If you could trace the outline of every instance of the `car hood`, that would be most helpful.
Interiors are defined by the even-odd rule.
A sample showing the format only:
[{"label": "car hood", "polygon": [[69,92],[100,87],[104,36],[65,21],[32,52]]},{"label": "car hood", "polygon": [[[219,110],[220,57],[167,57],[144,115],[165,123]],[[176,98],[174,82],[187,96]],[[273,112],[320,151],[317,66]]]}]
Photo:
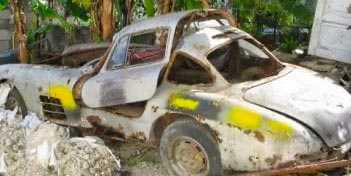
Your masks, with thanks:
[{"label": "car hood", "polygon": [[345,143],[351,139],[351,95],[342,88],[334,83],[329,79],[315,72],[297,67],[290,72],[280,77],[252,87],[246,90],[244,94],[244,98],[245,100],[255,104],[284,114],[304,124],[317,133],[325,142],[328,146],[333,147]]}]

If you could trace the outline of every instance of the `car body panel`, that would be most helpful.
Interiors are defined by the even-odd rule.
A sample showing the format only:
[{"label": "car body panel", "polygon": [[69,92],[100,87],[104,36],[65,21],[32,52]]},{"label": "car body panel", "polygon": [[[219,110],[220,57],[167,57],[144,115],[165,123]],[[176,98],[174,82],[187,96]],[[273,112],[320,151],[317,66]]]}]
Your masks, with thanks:
[{"label": "car body panel", "polygon": [[120,69],[103,72],[94,76],[85,83],[82,89],[82,99],[84,103],[89,107],[94,108],[104,107],[147,100],[153,96],[157,89],[158,77],[162,68],[167,64],[163,62],[155,62],[157,63],[150,64],[143,66],[138,66],[122,69]]},{"label": "car body panel", "polygon": [[[1,65],[0,67],[2,78],[5,78],[11,82],[21,94],[27,105],[30,110],[39,114],[40,116],[48,118],[43,111],[43,103],[40,97],[42,96],[60,99],[63,107],[68,117],[73,117],[79,115],[79,107],[73,98],[73,87],[78,79],[82,74],[79,69],[71,69],[64,67],[60,67],[45,65],[16,64],[15,64],[9,65]],[[65,124],[70,124],[66,121],[71,119],[67,119],[61,120],[58,122]],[[55,119],[49,119],[55,121]]]},{"label": "car body panel", "polygon": [[284,114],[286,114],[311,128],[331,147],[335,146],[341,143],[345,143],[351,139],[351,126],[351,98],[348,92],[341,87],[337,85],[327,78],[321,76],[317,73],[297,67],[283,77],[251,88],[246,91],[244,97],[248,101]]}]

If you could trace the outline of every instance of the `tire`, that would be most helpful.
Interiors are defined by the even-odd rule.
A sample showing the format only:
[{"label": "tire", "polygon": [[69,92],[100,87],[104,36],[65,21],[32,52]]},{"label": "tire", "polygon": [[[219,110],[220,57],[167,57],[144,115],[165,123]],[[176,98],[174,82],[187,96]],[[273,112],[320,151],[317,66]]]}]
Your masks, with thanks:
[{"label": "tire", "polygon": [[14,110],[16,106],[17,107],[18,107],[17,115],[19,115],[24,119],[25,117],[28,113],[28,111],[24,101],[22,97],[18,91],[18,90],[14,88],[9,93],[7,99],[5,103],[5,109],[10,110]]},{"label": "tire", "polygon": [[182,176],[194,175],[195,176],[203,176],[207,175],[211,176],[222,175],[221,172],[222,168],[219,149],[216,141],[210,131],[202,125],[192,120],[180,120],[173,123],[166,128],[163,133],[161,138],[160,149],[161,160],[171,175]]}]

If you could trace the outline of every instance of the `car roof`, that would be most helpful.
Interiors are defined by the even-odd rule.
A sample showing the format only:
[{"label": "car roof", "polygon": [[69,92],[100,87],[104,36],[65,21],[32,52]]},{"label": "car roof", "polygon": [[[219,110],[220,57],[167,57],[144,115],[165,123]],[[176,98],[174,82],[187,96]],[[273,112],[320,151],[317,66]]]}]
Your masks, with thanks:
[{"label": "car roof", "polygon": [[183,38],[176,48],[176,51],[179,51],[187,54],[197,59],[205,59],[208,53],[218,46],[228,42],[231,40],[234,40],[240,38],[252,38],[250,35],[243,31],[237,28],[229,26],[225,26],[223,27],[219,27],[213,28],[211,27],[205,28]]},{"label": "car roof", "polygon": [[122,34],[131,33],[135,33],[139,31],[143,31],[160,27],[164,27],[167,26],[173,28],[171,29],[175,29],[180,21],[186,17],[189,16],[194,13],[199,12],[199,13],[204,12],[202,13],[211,12],[216,12],[220,13],[224,12],[224,10],[218,9],[197,9],[193,10],[190,10],[171,13],[161,15],[148,19],[138,21],[125,27],[119,32],[115,34],[114,39],[117,35]]}]

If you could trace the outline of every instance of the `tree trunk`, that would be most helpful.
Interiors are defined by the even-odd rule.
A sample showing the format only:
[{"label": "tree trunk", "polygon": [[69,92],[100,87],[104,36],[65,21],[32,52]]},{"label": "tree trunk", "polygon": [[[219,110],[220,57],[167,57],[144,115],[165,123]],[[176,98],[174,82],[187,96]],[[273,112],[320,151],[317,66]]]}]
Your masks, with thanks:
[{"label": "tree trunk", "polygon": [[115,31],[114,11],[114,5],[113,0],[103,0],[102,4],[101,13],[101,20],[102,34],[103,40],[108,41],[112,40],[113,35]]},{"label": "tree trunk", "polygon": [[101,27],[101,16],[100,12],[101,12],[100,8],[101,6],[102,0],[94,0],[93,4],[92,2],[91,13],[91,18],[92,22],[91,27],[92,39],[96,41],[101,40],[101,36],[102,32]]},{"label": "tree trunk", "polygon": [[134,0],[127,0],[127,4],[126,2],[127,8],[127,16],[126,20],[127,18],[127,24],[125,25],[131,24],[133,19],[133,9],[135,4]]},{"label": "tree trunk", "polygon": [[12,6],[13,12],[13,16],[15,24],[14,39],[16,44],[17,43],[18,44],[19,52],[19,61],[22,63],[28,63],[29,59],[29,54],[27,46],[27,37],[25,33],[25,26],[26,20],[25,15],[22,10],[22,5],[20,1],[15,1],[13,5]]},{"label": "tree trunk", "polygon": [[95,41],[101,40],[101,39],[105,41],[111,41],[114,33],[115,31],[115,27],[114,6],[114,1],[112,0],[95,0],[92,4],[91,8],[91,12],[92,26],[91,25],[92,31],[92,36]]},{"label": "tree trunk", "polygon": [[203,5],[203,9],[207,9],[211,7],[210,6],[208,2],[206,1],[208,0],[201,0],[201,1]]},{"label": "tree trunk", "polygon": [[165,14],[170,12],[170,10],[171,0],[163,0],[162,7],[162,9],[161,14]]}]

